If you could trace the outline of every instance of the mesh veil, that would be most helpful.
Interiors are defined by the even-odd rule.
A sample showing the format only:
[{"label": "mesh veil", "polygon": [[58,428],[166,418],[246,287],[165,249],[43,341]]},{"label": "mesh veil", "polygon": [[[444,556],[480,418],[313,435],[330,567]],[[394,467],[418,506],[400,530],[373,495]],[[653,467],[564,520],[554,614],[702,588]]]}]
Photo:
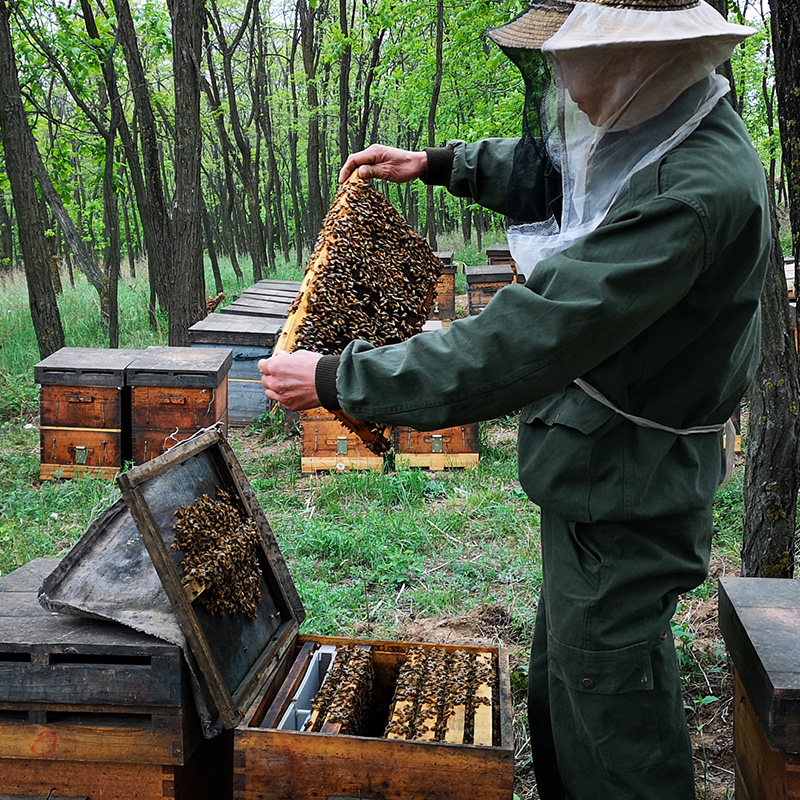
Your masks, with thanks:
[{"label": "mesh veil", "polygon": [[[713,70],[731,55],[734,39],[681,39],[686,12],[657,13],[607,7],[593,3],[578,3],[558,32],[544,44],[541,51],[503,49],[521,71],[527,89],[522,136],[516,150],[507,199],[507,212],[513,223],[508,232],[509,244],[518,269],[528,275],[540,260],[563,250],[597,228],[634,173],[655,161],[686,138],[729,90],[728,83]],[[613,29],[635,26],[639,40],[594,47],[585,45],[584,33],[608,28],[607,12],[614,11]],[[669,29],[670,18],[675,21],[674,31]]]}]

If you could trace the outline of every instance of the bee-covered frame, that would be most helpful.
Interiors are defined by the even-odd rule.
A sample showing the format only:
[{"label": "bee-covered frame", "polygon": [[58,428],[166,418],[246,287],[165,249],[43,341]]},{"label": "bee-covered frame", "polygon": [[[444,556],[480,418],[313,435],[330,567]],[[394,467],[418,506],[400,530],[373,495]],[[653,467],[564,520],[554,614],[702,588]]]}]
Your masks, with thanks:
[{"label": "bee-covered frame", "polygon": [[[213,704],[212,716],[222,727],[232,728],[237,725],[253,697],[270,677],[283,654],[291,644],[305,615],[300,599],[268,522],[230,446],[220,431],[211,429],[175,446],[160,456],[119,476],[118,483],[177,618]],[[190,588],[184,586],[180,551],[172,547],[174,513],[178,508],[189,505],[205,493],[212,497],[218,486],[237,496],[246,515],[255,520],[261,533],[258,556],[262,574],[260,599],[256,619],[250,619],[243,615],[213,616],[200,605]]]}]

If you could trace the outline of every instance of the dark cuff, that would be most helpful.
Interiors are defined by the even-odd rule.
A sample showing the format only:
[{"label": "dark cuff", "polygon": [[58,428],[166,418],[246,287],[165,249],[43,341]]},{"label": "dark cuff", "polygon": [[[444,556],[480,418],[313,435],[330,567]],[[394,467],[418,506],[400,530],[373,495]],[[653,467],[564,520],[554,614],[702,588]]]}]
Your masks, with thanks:
[{"label": "dark cuff", "polygon": [[451,145],[443,148],[426,148],[425,151],[427,155],[427,167],[426,171],[421,178],[425,184],[432,185],[449,186],[454,159],[454,149]]},{"label": "dark cuff", "polygon": [[340,409],[337,392],[336,381],[336,375],[340,359],[339,355],[323,355],[317,363],[315,371],[315,386],[321,405],[329,411],[336,411]]}]

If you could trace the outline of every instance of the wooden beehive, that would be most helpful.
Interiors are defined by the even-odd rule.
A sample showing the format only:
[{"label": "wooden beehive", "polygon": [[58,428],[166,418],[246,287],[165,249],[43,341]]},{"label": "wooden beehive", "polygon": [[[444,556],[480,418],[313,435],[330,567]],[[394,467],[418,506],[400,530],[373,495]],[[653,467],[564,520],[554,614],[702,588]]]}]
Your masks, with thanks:
[{"label": "wooden beehive", "polygon": [[283,320],[260,317],[233,315],[211,314],[189,328],[189,342],[192,347],[209,348],[230,348],[232,352],[232,363],[228,376],[228,424],[232,426],[245,426],[271,409],[271,403],[266,396],[257,365],[259,360],[270,356],[283,325]]},{"label": "wooden beehive", "polygon": [[436,471],[452,468],[475,467],[479,461],[479,431],[478,422],[439,430],[422,432],[409,427],[396,426],[393,430],[395,454],[395,463],[396,467],[425,468]]},{"label": "wooden beehive", "polygon": [[284,322],[292,302],[288,299],[262,298],[244,295],[232,303],[219,309],[221,314],[227,316],[235,315],[264,317]]},{"label": "wooden beehive", "polygon": [[150,347],[126,368],[127,382],[131,387],[132,457],[135,464],[145,463],[181,441],[185,440],[202,429],[218,424],[225,430],[227,426],[227,380],[232,361],[232,351],[228,348],[211,349],[186,347]]},{"label": "wooden beehive", "polygon": [[[314,797],[363,798],[379,797],[383,800],[405,800],[416,797],[443,800],[512,800],[514,750],[507,655],[503,649],[305,636],[299,635],[271,682],[254,702],[235,732],[234,757],[234,797],[238,800],[258,800],[266,787],[274,800],[295,800]],[[321,733],[294,730],[299,710],[295,698],[315,655],[321,648],[368,647],[373,656],[374,686],[369,715],[360,734],[335,734],[336,722],[323,725]],[[485,703],[472,708],[452,707],[441,741],[433,741],[436,711],[422,706],[416,710],[423,723],[416,738],[407,739],[400,733],[385,733],[393,715],[405,716],[392,702],[405,661],[420,650],[433,654],[463,652],[490,665],[490,678],[474,687],[476,696],[486,697]],[[470,743],[464,744],[464,719],[474,732],[466,732]]]},{"label": "wooden beehive", "polygon": [[455,276],[456,270],[455,266],[451,266],[445,265],[437,282],[434,302],[429,315],[430,319],[451,320],[455,319]]},{"label": "wooden beehive", "polygon": [[[442,266],[425,241],[417,235],[384,197],[359,178],[356,171],[339,189],[325,220],[309,262],[296,300],[291,309],[276,349],[291,352],[299,347],[325,354],[340,354],[354,339],[363,339],[377,346],[400,342],[421,331],[433,302],[436,283]],[[374,454],[380,455],[391,447],[384,425],[353,420],[341,411],[334,411],[335,418],[360,437]]]},{"label": "wooden beehive", "polygon": [[[196,664],[216,722],[234,730],[234,798],[286,800],[315,797],[379,797],[383,800],[404,800],[415,797],[467,800],[511,800],[514,757],[508,664],[504,649],[302,636],[297,632],[305,614],[270,528],[229,446],[218,431],[209,431],[179,445],[151,462],[121,475],[118,480]],[[261,562],[264,593],[255,619],[212,616],[199,606],[202,595],[183,580],[181,556],[172,546],[174,510],[220,484],[237,493],[261,529],[265,546]],[[403,665],[412,649],[447,654],[461,649],[485,664],[485,671],[470,690],[484,699],[460,711],[454,703],[445,719],[450,740],[430,741],[420,726],[412,739],[398,738],[398,727],[386,734],[390,719],[399,711],[392,703]],[[296,731],[301,689],[318,650],[331,647],[369,649],[374,676],[370,682],[371,697],[357,733],[343,733],[327,709],[319,731]],[[313,703],[317,688],[308,695]],[[433,717],[425,710],[422,720]]]},{"label": "wooden beehive", "polygon": [[506,264],[487,266],[471,266],[466,268],[468,304],[469,315],[475,315],[481,312],[500,289],[513,282],[514,274],[511,266]]},{"label": "wooden beehive", "polygon": [[517,271],[516,263],[511,254],[510,247],[507,245],[495,245],[491,246],[486,249],[487,263],[490,265],[497,265],[506,264],[511,266],[513,275],[512,282],[525,284],[525,277],[523,273]]},{"label": "wooden beehive", "polygon": [[381,470],[383,466],[383,457],[375,454],[368,449],[362,439],[339,421],[334,414],[321,407],[300,412],[301,451],[301,472],[308,473],[323,471],[341,472],[351,470]]},{"label": "wooden beehive", "polygon": [[34,379],[40,386],[40,479],[69,478],[86,473],[101,477],[114,477],[130,457],[130,391],[126,381],[126,367],[142,353],[134,350],[73,348],[64,347],[34,366]]},{"label": "wooden beehive", "polygon": [[36,601],[40,587],[60,566],[59,559],[37,559],[0,580],[0,796],[84,797],[88,800],[160,800],[171,797],[186,800],[223,800],[230,797],[231,737],[227,734],[209,742],[203,738],[192,701],[187,671],[180,648],[117,623],[48,612]]},{"label": "wooden beehive", "polygon": [[734,738],[737,800],[781,800],[800,797],[800,645],[797,634],[800,629],[800,585],[797,581],[777,579],[725,577],[719,581],[719,623],[734,670]]}]

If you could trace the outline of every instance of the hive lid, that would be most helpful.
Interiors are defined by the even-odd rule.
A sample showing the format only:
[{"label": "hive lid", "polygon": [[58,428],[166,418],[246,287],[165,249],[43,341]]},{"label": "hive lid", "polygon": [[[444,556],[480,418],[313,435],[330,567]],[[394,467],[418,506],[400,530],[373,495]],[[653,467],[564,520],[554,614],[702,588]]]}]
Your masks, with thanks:
[{"label": "hive lid", "polygon": [[719,582],[719,626],[732,661],[771,747],[779,752],[800,753],[800,644],[797,633],[800,628],[800,581],[785,579],[723,577]]},{"label": "hive lid", "polygon": [[189,344],[215,344],[229,346],[255,346],[272,347],[283,327],[283,321],[275,318],[226,314],[211,314],[189,328]]},{"label": "hive lid", "polygon": [[[158,457],[119,476],[118,483],[182,631],[200,680],[210,697],[212,725],[214,729],[235,727],[256,695],[277,668],[281,657],[292,644],[305,612],[270,526],[229,444],[219,430],[211,429],[177,445]],[[190,587],[185,586],[181,551],[173,547],[176,509],[191,505],[204,494],[214,498],[218,486],[232,493],[259,528],[260,597],[254,620],[244,614],[214,615],[205,609]]]},{"label": "hive lid", "polygon": [[232,353],[230,349],[150,346],[126,368],[127,383],[132,386],[170,386],[200,388],[216,388],[226,376],[232,364]]},{"label": "hive lid", "polygon": [[34,366],[34,376],[36,384],[45,385],[78,385],[122,387],[125,383],[125,371],[127,366],[142,354],[143,350],[63,347]]},{"label": "hive lid", "polygon": [[492,265],[470,266],[466,267],[466,280],[468,284],[474,284],[494,282],[512,282],[514,273],[513,268],[507,264],[494,264]]}]

